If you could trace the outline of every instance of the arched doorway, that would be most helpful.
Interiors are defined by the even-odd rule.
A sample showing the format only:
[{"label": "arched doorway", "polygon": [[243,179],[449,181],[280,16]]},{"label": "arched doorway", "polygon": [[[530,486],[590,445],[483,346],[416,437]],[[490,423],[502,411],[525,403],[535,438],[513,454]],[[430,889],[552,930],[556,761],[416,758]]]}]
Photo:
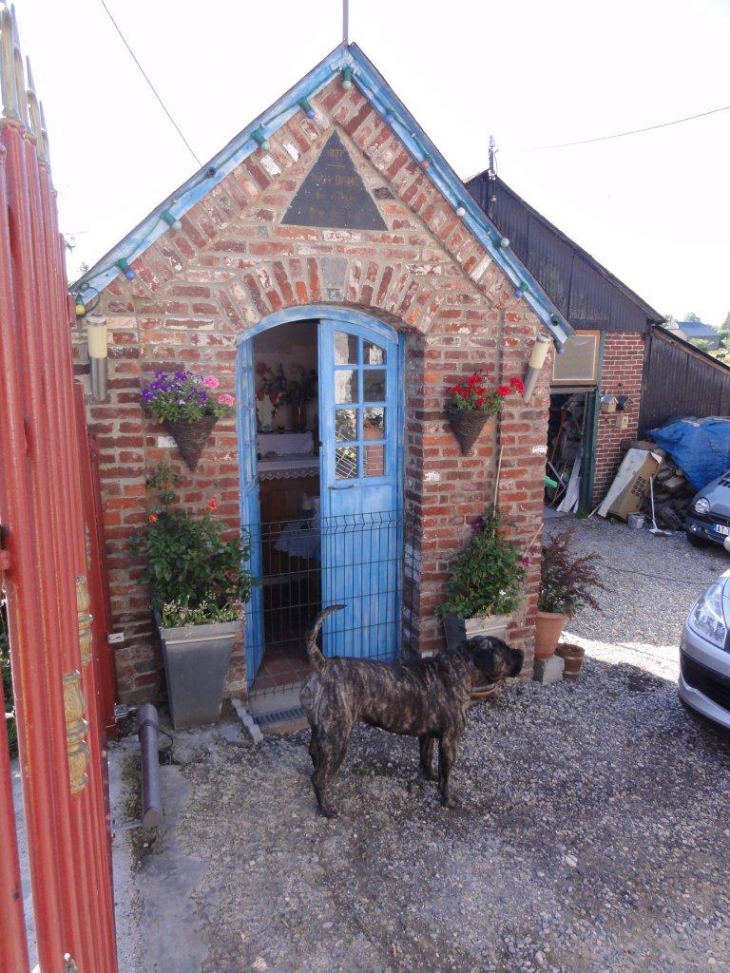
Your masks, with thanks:
[{"label": "arched doorway", "polygon": [[[246,611],[246,655],[249,692],[254,697],[300,681],[304,674],[303,635],[323,605],[345,604],[345,610],[329,618],[322,637],[325,654],[391,659],[400,651],[403,550],[403,337],[390,326],[360,312],[328,307],[312,307],[273,314],[241,337],[238,352],[239,401],[244,403],[239,427],[242,520],[251,537],[251,568],[258,581]],[[314,361],[317,395],[307,403],[307,423],[295,430],[290,388],[310,373]]]}]

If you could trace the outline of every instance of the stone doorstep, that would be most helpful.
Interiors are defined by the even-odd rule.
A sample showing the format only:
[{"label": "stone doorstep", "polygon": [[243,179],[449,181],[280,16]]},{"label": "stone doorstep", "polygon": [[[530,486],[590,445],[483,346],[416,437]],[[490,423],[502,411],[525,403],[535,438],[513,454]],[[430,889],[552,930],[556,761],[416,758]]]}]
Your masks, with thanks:
[{"label": "stone doorstep", "polygon": [[544,685],[548,685],[562,680],[565,664],[564,659],[557,655],[554,655],[545,660],[535,660],[533,679]]}]

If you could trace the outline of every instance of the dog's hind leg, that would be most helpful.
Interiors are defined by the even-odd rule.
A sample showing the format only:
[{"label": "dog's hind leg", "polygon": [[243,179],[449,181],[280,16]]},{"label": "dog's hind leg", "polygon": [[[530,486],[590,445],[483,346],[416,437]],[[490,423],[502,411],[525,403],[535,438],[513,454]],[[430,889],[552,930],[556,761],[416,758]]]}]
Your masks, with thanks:
[{"label": "dog's hind leg", "polygon": [[420,767],[421,775],[427,780],[435,781],[439,779],[438,774],[434,769],[433,764],[434,747],[435,739],[429,735],[419,735]]}]

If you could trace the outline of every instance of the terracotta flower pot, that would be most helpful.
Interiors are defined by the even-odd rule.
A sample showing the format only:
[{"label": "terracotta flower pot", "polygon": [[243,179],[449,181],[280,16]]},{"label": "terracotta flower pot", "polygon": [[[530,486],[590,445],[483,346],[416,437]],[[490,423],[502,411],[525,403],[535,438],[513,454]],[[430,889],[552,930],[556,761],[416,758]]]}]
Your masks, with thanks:
[{"label": "terracotta flower pot", "polygon": [[535,660],[545,660],[555,654],[559,639],[568,616],[564,614],[538,611],[535,632]]},{"label": "terracotta flower pot", "polygon": [[564,679],[576,679],[579,677],[585,653],[585,649],[580,646],[569,643],[562,643],[557,646],[556,654],[564,659],[565,665],[563,675]]}]

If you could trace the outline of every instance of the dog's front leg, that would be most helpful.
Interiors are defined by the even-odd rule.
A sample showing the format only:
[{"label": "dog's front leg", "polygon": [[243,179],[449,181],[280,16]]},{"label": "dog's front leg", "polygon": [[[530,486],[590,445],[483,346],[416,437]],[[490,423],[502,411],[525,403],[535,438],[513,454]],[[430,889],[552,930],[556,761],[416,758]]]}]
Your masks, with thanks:
[{"label": "dog's front leg", "polygon": [[419,735],[420,767],[422,776],[427,780],[433,781],[438,780],[438,774],[434,769],[433,765],[434,743],[434,738],[429,735]]},{"label": "dog's front leg", "polygon": [[439,739],[439,790],[443,804],[449,808],[453,808],[457,803],[450,791],[450,776],[458,751],[458,740],[447,736]]}]

